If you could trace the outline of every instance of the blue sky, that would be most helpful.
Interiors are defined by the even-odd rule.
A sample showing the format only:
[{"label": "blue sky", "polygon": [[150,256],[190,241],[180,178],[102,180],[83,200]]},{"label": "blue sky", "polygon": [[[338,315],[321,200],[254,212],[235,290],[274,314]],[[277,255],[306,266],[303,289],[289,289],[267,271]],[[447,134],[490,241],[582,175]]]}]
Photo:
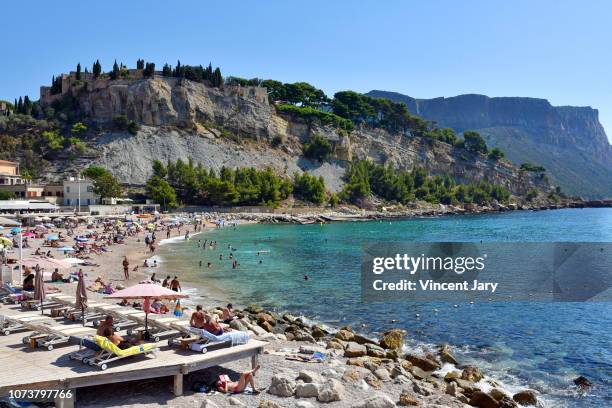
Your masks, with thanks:
[{"label": "blue sky", "polygon": [[308,81],[329,93],[349,89],[364,92],[374,89],[391,90],[422,98],[478,93],[494,96],[525,96],[545,98],[555,105],[591,106],[600,110],[600,119],[611,135],[612,131],[612,24],[612,1],[600,0],[579,1],[551,0],[524,1],[448,0],[311,1],[305,2],[281,1],[150,1],[123,2],[46,1],[30,2],[5,2],[0,11],[0,23],[4,36],[1,47],[0,82],[0,99],[10,99],[26,94],[37,97],[39,85],[49,83],[52,75],[74,69],[77,62],[89,66],[98,57],[106,71],[116,58],[132,67],[138,57],[155,62],[159,68],[164,62],[219,65],[224,75],[271,78],[288,82]]}]

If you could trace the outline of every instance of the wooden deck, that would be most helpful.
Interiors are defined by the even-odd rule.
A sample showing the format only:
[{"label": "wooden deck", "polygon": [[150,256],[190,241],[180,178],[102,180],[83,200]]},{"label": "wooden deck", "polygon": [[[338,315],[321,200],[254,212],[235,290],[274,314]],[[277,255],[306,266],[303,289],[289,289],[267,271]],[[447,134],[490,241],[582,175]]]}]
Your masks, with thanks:
[{"label": "wooden deck", "polygon": [[[250,340],[248,344],[208,352],[203,354],[188,350],[184,352],[177,347],[162,346],[156,356],[137,356],[126,358],[110,364],[108,369],[103,371],[80,362],[69,359],[68,354],[78,350],[78,346],[69,345],[59,346],[51,351],[30,348],[22,344],[22,339],[29,331],[21,331],[5,336],[0,334],[0,396],[7,395],[9,390],[26,389],[56,389],[73,390],[73,396],[78,388],[97,385],[169,376],[174,376],[174,395],[181,395],[183,391],[183,375],[195,371],[245,358],[251,358],[252,364],[257,365],[257,356],[262,353],[265,342]],[[10,306],[3,306],[0,310],[1,315],[19,315],[19,308]],[[74,405],[74,399],[57,401],[58,406],[69,407]]]}]

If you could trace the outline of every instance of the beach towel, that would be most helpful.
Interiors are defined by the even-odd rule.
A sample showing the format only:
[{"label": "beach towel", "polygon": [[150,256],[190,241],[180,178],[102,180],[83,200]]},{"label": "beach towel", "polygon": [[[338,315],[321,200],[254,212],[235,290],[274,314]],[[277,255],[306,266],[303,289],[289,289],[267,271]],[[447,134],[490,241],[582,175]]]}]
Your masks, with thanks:
[{"label": "beach towel", "polygon": [[97,345],[103,349],[112,353],[117,356],[121,357],[125,357],[133,355],[141,354],[151,350],[155,348],[155,344],[148,344],[136,345],[126,349],[121,349],[105,337],[99,336],[94,336],[94,340]]},{"label": "beach towel", "polygon": [[247,344],[249,340],[249,333],[241,331],[236,331],[226,332],[220,335],[215,335],[203,329],[191,327],[190,330],[191,332],[200,336],[201,337],[213,342],[222,342],[231,341],[232,346],[244,344]]}]

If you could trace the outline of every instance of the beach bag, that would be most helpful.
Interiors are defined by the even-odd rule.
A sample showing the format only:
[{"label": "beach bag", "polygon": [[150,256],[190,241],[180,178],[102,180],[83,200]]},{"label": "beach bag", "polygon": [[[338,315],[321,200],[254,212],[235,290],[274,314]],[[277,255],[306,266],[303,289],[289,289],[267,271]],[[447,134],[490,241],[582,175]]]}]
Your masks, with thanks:
[{"label": "beach bag", "polygon": [[177,300],[176,305],[174,311],[174,315],[178,317],[180,317],[183,315],[183,311],[179,300],[178,302]]}]

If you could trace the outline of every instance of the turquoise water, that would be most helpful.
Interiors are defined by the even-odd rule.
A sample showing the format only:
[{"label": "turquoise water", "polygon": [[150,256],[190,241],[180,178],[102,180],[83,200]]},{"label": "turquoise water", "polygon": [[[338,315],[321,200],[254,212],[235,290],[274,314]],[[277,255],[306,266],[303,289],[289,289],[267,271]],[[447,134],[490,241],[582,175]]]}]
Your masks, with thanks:
[{"label": "turquoise water", "polygon": [[[324,225],[249,225],[212,231],[195,237],[191,241],[164,246],[161,253],[170,268],[185,280],[221,289],[228,301],[243,305],[253,302],[280,311],[289,311],[334,326],[349,324],[365,332],[375,334],[392,327],[402,327],[408,331],[412,347],[426,347],[444,342],[454,345],[462,362],[476,362],[512,390],[518,385],[533,388],[544,394],[547,405],[577,407],[612,406],[612,335],[612,303],[563,303],[507,302],[464,304],[401,302],[360,303],[361,245],[389,242],[461,241],[612,242],[612,209],[568,209],[542,212],[516,212],[499,214],[415,219],[398,221],[339,223]],[[571,379],[583,374],[597,384],[587,395],[580,395],[572,386]],[[196,243],[212,238],[218,242],[216,249],[201,250]],[[231,251],[240,265],[235,271],[228,257]],[[205,268],[208,261],[213,267]],[[203,267],[197,265],[202,259]]]}]

